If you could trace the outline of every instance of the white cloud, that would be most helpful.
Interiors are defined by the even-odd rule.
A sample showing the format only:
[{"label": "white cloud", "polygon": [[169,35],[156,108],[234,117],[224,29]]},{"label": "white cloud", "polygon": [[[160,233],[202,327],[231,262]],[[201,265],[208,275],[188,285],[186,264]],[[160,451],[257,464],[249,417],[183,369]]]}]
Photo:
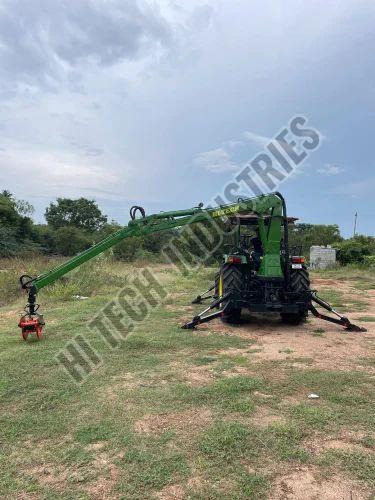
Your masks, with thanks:
[{"label": "white cloud", "polygon": [[254,133],[249,131],[245,131],[243,134],[244,137],[251,142],[255,143],[255,144],[264,148],[272,141],[272,138],[271,138],[257,134]]},{"label": "white cloud", "polygon": [[[26,198],[28,195],[31,201],[32,197],[44,195],[53,196],[73,196],[85,195],[91,198],[93,195],[99,197],[106,193],[106,198],[115,198],[119,196],[118,187],[120,179],[119,172],[106,166],[95,159],[64,152],[58,154],[18,144],[15,148],[10,147],[0,154],[0,185],[7,186],[13,191],[24,190]],[[12,177],[17,179],[17,183],[9,184],[9,172],[12,172]]]},{"label": "white cloud", "polygon": [[218,148],[216,149],[200,153],[194,160],[194,164],[207,170],[214,173],[221,173],[238,170],[239,166],[234,163],[233,162],[229,154],[222,148]]},{"label": "white cloud", "polygon": [[230,148],[230,149],[234,149],[243,145],[244,144],[243,141],[237,140],[228,140],[223,142],[223,146],[226,146]]},{"label": "white cloud", "polygon": [[335,165],[329,164],[324,165],[326,166],[317,169],[317,172],[323,175],[327,176],[331,176],[340,174],[343,170],[341,167]]}]

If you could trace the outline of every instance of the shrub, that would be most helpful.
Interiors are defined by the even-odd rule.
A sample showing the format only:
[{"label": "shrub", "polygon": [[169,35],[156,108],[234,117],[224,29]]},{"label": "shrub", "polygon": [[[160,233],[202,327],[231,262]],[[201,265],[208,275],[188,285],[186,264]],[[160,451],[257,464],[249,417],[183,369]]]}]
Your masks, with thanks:
[{"label": "shrub", "polygon": [[375,269],[375,255],[368,255],[364,256],[364,262],[363,262],[366,267],[373,269]]},{"label": "shrub", "polygon": [[61,254],[67,256],[72,256],[90,247],[91,243],[91,239],[82,231],[74,227],[70,226],[59,228],[56,232],[55,240],[56,244],[56,251]]},{"label": "shrub", "polygon": [[372,242],[366,238],[355,237],[341,242],[339,242],[335,245],[338,250],[337,258],[339,262],[343,265],[357,263],[361,264],[365,262],[365,257],[369,256],[373,253],[372,248]]}]

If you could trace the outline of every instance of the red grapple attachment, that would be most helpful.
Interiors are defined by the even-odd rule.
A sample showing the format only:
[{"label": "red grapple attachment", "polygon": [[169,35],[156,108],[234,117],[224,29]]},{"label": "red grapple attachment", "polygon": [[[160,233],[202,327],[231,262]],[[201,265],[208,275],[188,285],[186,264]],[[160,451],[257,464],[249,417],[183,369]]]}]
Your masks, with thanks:
[{"label": "red grapple attachment", "polygon": [[22,316],[20,320],[18,325],[22,331],[22,338],[26,341],[29,335],[35,333],[38,340],[41,340],[43,327],[45,323],[42,315],[37,314],[31,315],[27,314]]}]

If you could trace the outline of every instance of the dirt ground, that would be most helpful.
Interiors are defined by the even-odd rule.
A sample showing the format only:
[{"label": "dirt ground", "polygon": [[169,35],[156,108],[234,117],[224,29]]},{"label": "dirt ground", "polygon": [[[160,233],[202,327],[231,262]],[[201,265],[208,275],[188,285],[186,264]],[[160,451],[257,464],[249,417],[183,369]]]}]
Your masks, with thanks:
[{"label": "dirt ground", "polygon": [[[357,312],[347,311],[340,309],[340,313],[348,316],[351,321],[367,329],[367,332],[347,332],[341,326],[316,318],[310,313],[307,323],[295,327],[281,323],[278,315],[262,316],[249,315],[245,313],[241,324],[230,327],[217,320],[209,324],[199,326],[201,330],[217,331],[229,335],[235,335],[254,341],[252,356],[256,359],[263,360],[283,360],[291,357],[295,359],[302,358],[310,358],[309,366],[321,369],[336,370],[375,370],[370,366],[363,366],[358,363],[358,359],[373,356],[375,351],[375,322],[357,321],[358,318],[375,316],[375,290],[366,290],[364,300],[369,304],[365,311]],[[312,288],[319,290],[330,289],[344,293],[345,297],[357,299],[359,294],[347,281],[328,279],[315,279],[312,284]],[[247,353],[248,349],[233,349],[228,352],[233,355]],[[298,367],[298,360],[293,364]]]},{"label": "dirt ground", "polygon": [[[361,371],[375,374],[374,360],[375,344],[375,323],[364,319],[373,319],[375,315],[375,290],[358,291],[349,281],[317,278],[313,281],[312,288],[319,291],[330,290],[343,294],[348,302],[362,300],[368,305],[359,312],[337,308],[341,314],[347,315],[352,322],[366,328],[368,332],[347,332],[340,326],[316,318],[310,314],[306,324],[294,327],[282,324],[278,316],[260,316],[244,314],[240,325],[228,326],[217,320],[198,328],[202,331],[215,331],[222,334],[239,336],[252,342],[248,348],[240,349],[232,348],[215,351],[216,354],[249,358],[260,363],[270,361],[290,361],[289,366],[302,369],[306,368],[331,371]],[[267,497],[273,500],[350,500],[373,499],[371,489],[367,488],[361,483],[338,472],[329,477],[323,478],[315,466],[306,466],[288,467],[277,477]],[[329,450],[360,452],[365,449],[359,444],[362,435],[346,432],[338,435],[336,439],[313,436],[310,440],[304,443],[306,449],[313,455]],[[270,408],[259,407],[250,420],[261,428],[276,423],[285,423],[285,418],[275,414]],[[209,384],[212,380],[212,372],[207,365],[185,371],[185,380],[193,385]],[[249,368],[239,366],[229,370],[226,376],[249,375]],[[285,398],[285,404],[297,404],[308,395],[304,394],[300,397]],[[253,394],[264,400],[271,396],[261,393]],[[175,497],[172,493],[168,498],[185,498],[177,491]],[[252,363],[252,371],[257,372]]]}]

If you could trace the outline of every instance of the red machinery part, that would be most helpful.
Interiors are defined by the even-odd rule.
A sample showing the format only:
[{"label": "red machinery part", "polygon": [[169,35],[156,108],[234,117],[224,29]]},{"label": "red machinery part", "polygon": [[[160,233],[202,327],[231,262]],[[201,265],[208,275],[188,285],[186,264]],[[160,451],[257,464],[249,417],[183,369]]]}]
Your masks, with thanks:
[{"label": "red machinery part", "polygon": [[41,340],[42,336],[42,331],[44,324],[43,318],[39,315],[30,316],[26,315],[22,316],[18,325],[22,331],[22,338],[26,341],[30,333],[35,333],[38,340]]}]

